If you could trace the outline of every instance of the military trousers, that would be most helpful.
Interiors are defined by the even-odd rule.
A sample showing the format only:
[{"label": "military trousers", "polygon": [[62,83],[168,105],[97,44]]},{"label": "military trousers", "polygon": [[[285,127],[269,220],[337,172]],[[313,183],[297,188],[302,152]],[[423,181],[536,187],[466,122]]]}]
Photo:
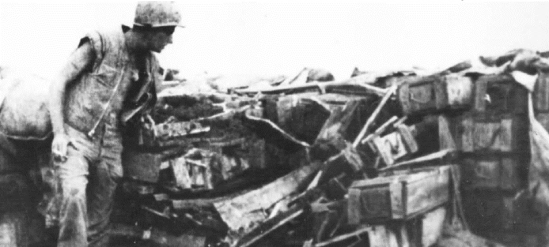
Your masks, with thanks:
[{"label": "military trousers", "polygon": [[120,132],[116,125],[107,123],[99,128],[98,133],[92,138],[70,126],[66,125],[67,133],[72,142],[69,146],[67,159],[63,162],[56,162],[55,167],[61,194],[59,209],[59,225],[58,246],[108,246],[108,228],[113,207],[114,195],[117,184],[122,175],[121,155],[122,151],[122,140]]}]

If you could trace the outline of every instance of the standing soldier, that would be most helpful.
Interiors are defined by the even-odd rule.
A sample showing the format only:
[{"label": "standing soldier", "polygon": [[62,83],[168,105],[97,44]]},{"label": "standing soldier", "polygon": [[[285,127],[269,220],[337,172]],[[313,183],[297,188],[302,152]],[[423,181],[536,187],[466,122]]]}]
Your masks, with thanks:
[{"label": "standing soldier", "polygon": [[125,121],[129,119],[137,112],[132,108],[156,98],[155,84],[160,83],[160,68],[153,52],[161,52],[166,45],[172,43],[172,35],[181,18],[180,14],[172,2],[141,2],[137,5],[133,28],[125,26],[110,32],[91,32],[81,39],[78,48],[70,57],[64,68],[56,78],[51,87],[50,110],[54,135],[52,151],[55,161],[55,166],[62,194],[59,207],[59,227],[58,246],[108,246],[108,225],[113,206],[113,198],[118,179],[122,176],[121,154],[122,150],[122,133]]}]

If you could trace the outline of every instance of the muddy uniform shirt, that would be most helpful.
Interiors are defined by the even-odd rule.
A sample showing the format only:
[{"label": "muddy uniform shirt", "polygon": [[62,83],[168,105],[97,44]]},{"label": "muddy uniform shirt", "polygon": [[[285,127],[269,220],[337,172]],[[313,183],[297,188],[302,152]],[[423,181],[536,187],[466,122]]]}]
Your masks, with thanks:
[{"label": "muddy uniform shirt", "polygon": [[66,89],[63,110],[66,131],[71,140],[68,150],[66,162],[56,162],[56,169],[61,190],[61,196],[59,210],[59,227],[58,246],[108,246],[107,230],[112,209],[114,192],[116,188],[118,178],[122,177],[122,166],[121,162],[122,142],[120,117],[128,107],[140,102],[143,95],[147,93],[155,94],[155,84],[159,67],[154,55],[150,52],[138,54],[133,53],[126,48],[124,34],[122,30],[111,32],[92,32],[82,39],[79,46],[81,56],[72,57],[77,61],[69,61],[76,70],[85,71],[75,81],[69,82]]},{"label": "muddy uniform shirt", "polygon": [[91,50],[88,56],[81,58],[90,61],[86,63],[89,73],[83,74],[68,86],[66,102],[64,109],[64,115],[69,125],[74,128],[93,136],[109,112],[119,116],[123,109],[123,105],[128,105],[128,101],[139,101],[145,90],[154,91],[155,85],[159,83],[160,68],[154,55],[150,52],[138,54],[133,53],[126,48],[123,30],[117,31],[104,33],[94,32],[90,33],[80,42],[81,46],[87,44],[86,48]]}]

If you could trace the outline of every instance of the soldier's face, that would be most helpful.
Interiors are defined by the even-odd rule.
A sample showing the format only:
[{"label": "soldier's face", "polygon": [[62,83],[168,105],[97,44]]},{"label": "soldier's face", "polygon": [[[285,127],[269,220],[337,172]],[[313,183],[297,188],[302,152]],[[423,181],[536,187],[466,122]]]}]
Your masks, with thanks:
[{"label": "soldier's face", "polygon": [[160,28],[156,28],[152,30],[149,36],[149,40],[148,45],[150,50],[160,53],[168,44],[172,44],[173,40],[172,36],[175,29],[175,27],[164,27]]}]

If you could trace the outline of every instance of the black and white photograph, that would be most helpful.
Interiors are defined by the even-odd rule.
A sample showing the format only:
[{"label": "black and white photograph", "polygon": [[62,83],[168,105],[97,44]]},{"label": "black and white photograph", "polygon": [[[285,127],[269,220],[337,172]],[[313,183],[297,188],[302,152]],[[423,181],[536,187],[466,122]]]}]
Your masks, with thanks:
[{"label": "black and white photograph", "polygon": [[549,247],[549,1],[435,0],[293,0],[69,1],[26,1],[0,0],[0,247],[488,247]]}]

